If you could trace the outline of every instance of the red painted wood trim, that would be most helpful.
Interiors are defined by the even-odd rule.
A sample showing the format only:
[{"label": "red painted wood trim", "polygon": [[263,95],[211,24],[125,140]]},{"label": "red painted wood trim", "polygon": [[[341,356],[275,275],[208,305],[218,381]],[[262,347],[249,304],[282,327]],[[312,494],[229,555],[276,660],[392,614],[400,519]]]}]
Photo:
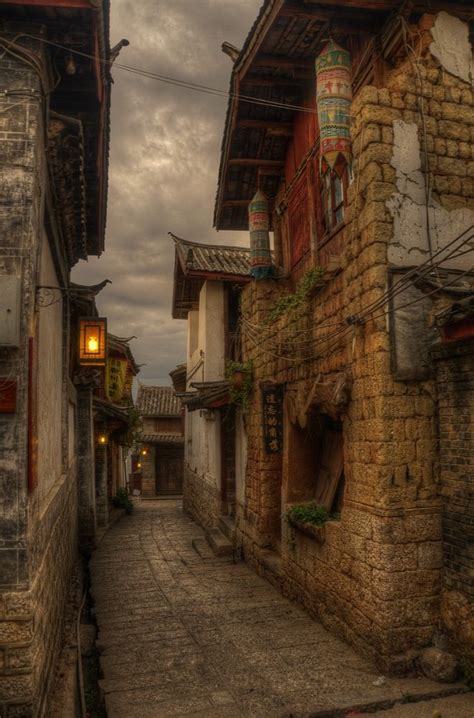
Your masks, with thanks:
[{"label": "red painted wood trim", "polygon": [[457,341],[474,337],[474,319],[465,319],[457,322],[445,325],[442,329],[443,342],[448,342]]},{"label": "red painted wood trim", "polygon": [[16,409],[17,389],[17,382],[4,377],[0,377],[0,413],[15,413]]},{"label": "red painted wood trim", "polygon": [[28,490],[31,492],[36,488],[38,479],[38,448],[37,425],[36,366],[36,362],[35,341],[34,337],[30,337],[28,344],[28,389],[27,393],[28,403],[28,424],[27,428],[28,444]]},{"label": "red painted wood trim", "polygon": [[0,0],[0,4],[16,5],[31,6],[67,8],[74,9],[74,8],[93,9],[89,1],[90,0]]}]

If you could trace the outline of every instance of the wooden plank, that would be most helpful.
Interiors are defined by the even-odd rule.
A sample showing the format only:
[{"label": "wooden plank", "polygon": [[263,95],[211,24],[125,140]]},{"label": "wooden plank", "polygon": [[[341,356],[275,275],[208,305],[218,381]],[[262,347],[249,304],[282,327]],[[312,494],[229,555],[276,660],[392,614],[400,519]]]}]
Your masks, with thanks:
[{"label": "wooden plank", "polygon": [[285,55],[275,55],[261,54],[254,58],[251,66],[260,66],[284,69],[313,69],[314,65],[314,61],[308,61],[290,58]]},{"label": "wooden plank", "polygon": [[242,119],[237,121],[237,127],[257,129],[264,129],[268,135],[291,135],[293,131],[293,124],[288,122],[279,122],[263,120],[249,119]]},{"label": "wooden plank", "polygon": [[253,158],[232,158],[228,160],[228,166],[236,166],[259,167],[259,166],[266,167],[273,167],[278,168],[283,170],[285,162],[280,160],[276,160]]},{"label": "wooden plank", "polygon": [[[324,5],[329,6],[334,6],[339,8],[346,9],[349,7],[373,10],[385,11],[385,12],[398,7],[400,4],[400,0],[323,0]],[[313,5],[321,5],[321,0],[303,0],[303,5],[311,6]],[[337,17],[334,18],[336,25],[337,23]]]},{"label": "wooden plank", "polygon": [[330,511],[337,490],[338,484],[342,476],[344,467],[343,458],[343,439],[342,432],[326,430],[323,436],[323,444],[321,463],[315,495],[315,502],[319,505],[324,506]]}]

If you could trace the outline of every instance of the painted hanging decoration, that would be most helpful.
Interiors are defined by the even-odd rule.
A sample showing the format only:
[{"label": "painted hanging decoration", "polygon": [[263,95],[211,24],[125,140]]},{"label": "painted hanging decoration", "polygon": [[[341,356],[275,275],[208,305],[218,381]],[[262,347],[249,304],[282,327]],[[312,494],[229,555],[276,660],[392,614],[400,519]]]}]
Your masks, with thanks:
[{"label": "painted hanging decoration", "polygon": [[271,255],[269,230],[270,226],[268,203],[266,196],[262,191],[258,190],[249,205],[249,226],[251,255],[250,260],[250,273],[253,278],[258,279],[264,279],[273,276],[272,256]]},{"label": "painted hanging decoration", "polygon": [[343,156],[350,165],[351,159],[350,115],[352,97],[351,76],[351,58],[349,53],[331,40],[325,47],[316,60],[317,96],[317,105],[320,134],[320,159],[325,161],[330,168],[334,168],[339,155]]}]

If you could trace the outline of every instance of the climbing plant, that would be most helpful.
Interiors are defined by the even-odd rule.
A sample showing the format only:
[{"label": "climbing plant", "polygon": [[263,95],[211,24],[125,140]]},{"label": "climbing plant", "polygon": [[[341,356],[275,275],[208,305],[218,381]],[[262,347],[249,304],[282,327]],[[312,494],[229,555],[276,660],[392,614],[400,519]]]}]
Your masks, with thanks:
[{"label": "climbing plant", "polygon": [[272,324],[284,314],[290,311],[298,309],[306,300],[314,288],[320,284],[324,271],[323,267],[318,266],[312,268],[304,274],[297,284],[295,291],[277,300],[270,309],[266,320],[266,324]]},{"label": "climbing plant", "polygon": [[[229,408],[240,409],[244,414],[247,413],[250,405],[250,398],[253,387],[253,364],[251,360],[243,363],[227,359],[225,369],[226,377],[230,382]],[[236,380],[236,375],[240,375],[238,380]]]}]

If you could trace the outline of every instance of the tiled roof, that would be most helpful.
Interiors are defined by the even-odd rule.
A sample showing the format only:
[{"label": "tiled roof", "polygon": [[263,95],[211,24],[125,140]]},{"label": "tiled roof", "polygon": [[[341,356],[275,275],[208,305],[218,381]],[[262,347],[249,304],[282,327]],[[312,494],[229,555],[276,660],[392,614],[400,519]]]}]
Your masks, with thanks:
[{"label": "tiled roof", "polygon": [[182,434],[166,433],[158,433],[154,434],[144,434],[140,435],[139,439],[141,443],[146,444],[166,443],[167,444],[184,444],[184,437]]},{"label": "tiled roof", "polygon": [[175,243],[177,254],[184,273],[213,273],[245,276],[249,276],[250,249],[246,247],[238,247],[197,243],[182,239],[170,233]]},{"label": "tiled roof", "polygon": [[185,392],[179,394],[183,403],[186,407],[188,411],[192,411],[204,408],[216,408],[228,404],[229,400],[230,381],[216,381],[214,382],[192,382],[191,385],[194,390]]},{"label": "tiled roof", "polygon": [[150,386],[140,385],[136,405],[137,409],[145,416],[181,416],[181,401],[176,395],[173,387],[169,386]]}]

